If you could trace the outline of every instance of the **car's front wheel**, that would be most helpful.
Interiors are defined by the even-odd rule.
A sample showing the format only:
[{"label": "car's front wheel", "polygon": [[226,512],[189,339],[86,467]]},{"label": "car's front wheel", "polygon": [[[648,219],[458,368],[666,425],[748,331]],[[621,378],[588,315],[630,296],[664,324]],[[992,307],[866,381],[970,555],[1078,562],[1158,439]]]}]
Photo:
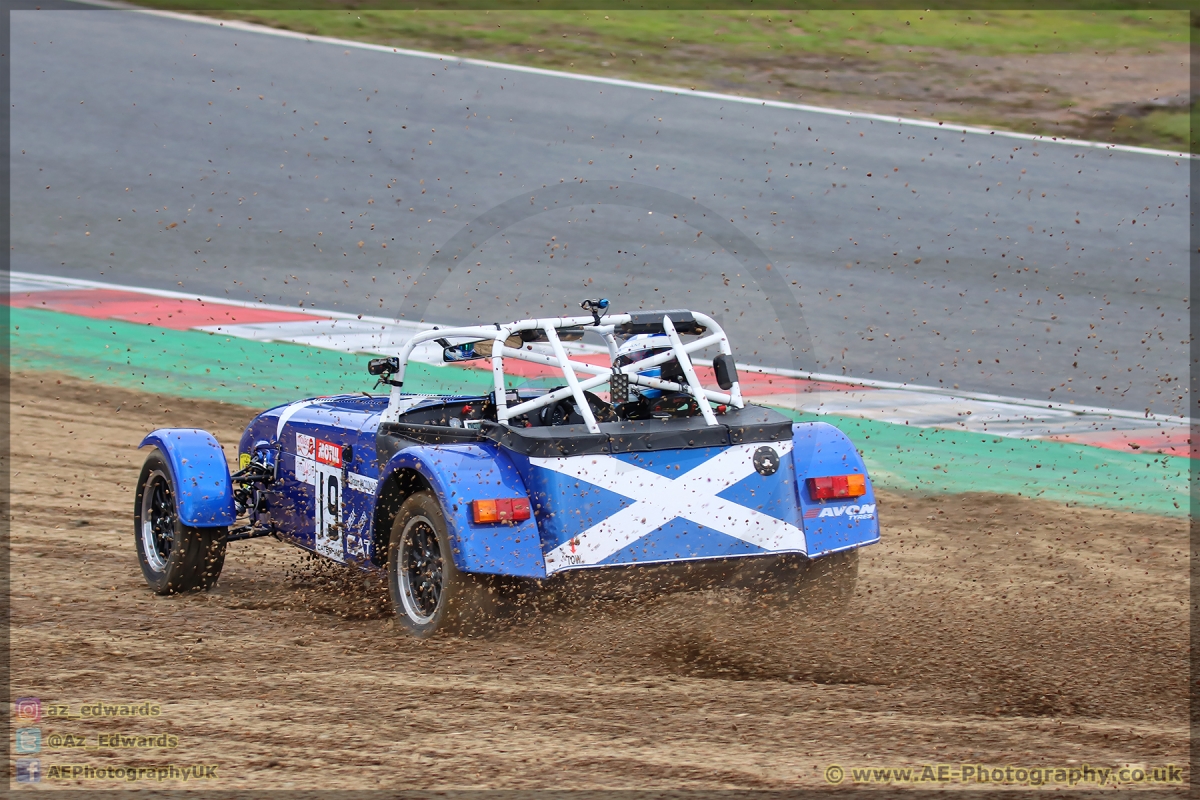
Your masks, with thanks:
[{"label": "car's front wheel", "polygon": [[179,518],[177,492],[167,463],[159,450],[155,449],[149,455],[142,469],[135,495],[135,540],[139,563],[147,583],[157,594],[172,594],[196,589],[207,590],[217,581],[222,569],[226,551],[225,528],[197,528],[186,525]]},{"label": "car's front wheel", "polygon": [[495,620],[496,604],[494,590],[487,577],[462,572],[456,567],[444,515],[436,497],[430,490],[413,494],[402,504],[393,523],[388,549],[387,568],[390,593],[395,611],[402,627],[419,638],[426,638],[440,632],[467,634],[482,632]]}]

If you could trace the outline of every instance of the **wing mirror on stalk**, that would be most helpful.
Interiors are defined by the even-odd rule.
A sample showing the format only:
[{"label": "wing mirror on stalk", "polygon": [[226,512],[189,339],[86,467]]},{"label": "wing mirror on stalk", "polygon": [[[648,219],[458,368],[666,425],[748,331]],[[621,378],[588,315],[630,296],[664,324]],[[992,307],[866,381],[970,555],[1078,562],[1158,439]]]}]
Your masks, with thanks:
[{"label": "wing mirror on stalk", "polygon": [[368,363],[368,373],[374,376],[389,375],[398,373],[400,366],[398,357],[383,357],[371,359]]},{"label": "wing mirror on stalk", "polygon": [[733,384],[739,380],[735,363],[731,355],[725,354],[720,354],[714,359],[713,364],[716,379],[719,387],[724,390],[730,390]]}]

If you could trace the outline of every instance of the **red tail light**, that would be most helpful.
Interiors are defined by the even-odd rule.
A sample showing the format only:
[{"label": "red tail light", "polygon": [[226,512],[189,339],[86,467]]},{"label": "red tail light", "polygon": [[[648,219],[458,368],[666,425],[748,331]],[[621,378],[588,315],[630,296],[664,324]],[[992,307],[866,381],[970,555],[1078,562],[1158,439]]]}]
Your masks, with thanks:
[{"label": "red tail light", "polygon": [[822,500],[852,498],[861,496],[866,493],[866,477],[861,474],[851,474],[851,475],[811,478],[807,479],[808,489],[813,500]]},{"label": "red tail light", "polygon": [[528,498],[506,498],[490,500],[476,500],[471,502],[473,521],[477,524],[528,520],[531,516],[531,507]]}]

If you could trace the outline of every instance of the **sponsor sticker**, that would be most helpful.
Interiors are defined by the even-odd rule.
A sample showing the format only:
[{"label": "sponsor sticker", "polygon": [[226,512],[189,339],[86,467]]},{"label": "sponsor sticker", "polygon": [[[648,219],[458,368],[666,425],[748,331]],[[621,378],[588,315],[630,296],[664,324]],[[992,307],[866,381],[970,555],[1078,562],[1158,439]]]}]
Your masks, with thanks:
[{"label": "sponsor sticker", "polygon": [[374,495],[377,487],[378,480],[356,473],[351,472],[348,476],[347,487],[356,491]]},{"label": "sponsor sticker", "polygon": [[304,434],[296,433],[296,455],[301,458],[312,459],[319,463],[339,468],[343,465],[341,445]]},{"label": "sponsor sticker", "polygon": [[345,549],[347,557],[357,559],[369,556],[369,542],[366,527],[369,518],[366,512],[359,515],[355,510],[351,510],[349,517],[344,523],[343,528],[345,532]]},{"label": "sponsor sticker", "polygon": [[830,506],[818,508],[811,508],[805,511],[804,518],[808,519],[844,517],[854,520],[867,520],[875,518],[876,504],[864,504],[860,505]]},{"label": "sponsor sticker", "polygon": [[342,450],[341,446],[324,440],[315,439],[315,460],[321,463],[331,466],[338,467],[342,467]]}]

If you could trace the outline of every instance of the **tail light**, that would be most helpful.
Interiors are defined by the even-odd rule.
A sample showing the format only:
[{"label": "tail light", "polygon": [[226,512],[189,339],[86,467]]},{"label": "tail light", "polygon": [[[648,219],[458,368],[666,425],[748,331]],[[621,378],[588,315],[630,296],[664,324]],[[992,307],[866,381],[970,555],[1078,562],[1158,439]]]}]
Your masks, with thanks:
[{"label": "tail light", "polygon": [[813,500],[822,500],[852,498],[861,496],[866,493],[866,476],[861,474],[813,478],[807,478],[809,492]]},{"label": "tail light", "polygon": [[471,502],[473,521],[478,524],[529,520],[531,516],[531,507],[528,498],[505,498],[488,500],[475,500]]}]

